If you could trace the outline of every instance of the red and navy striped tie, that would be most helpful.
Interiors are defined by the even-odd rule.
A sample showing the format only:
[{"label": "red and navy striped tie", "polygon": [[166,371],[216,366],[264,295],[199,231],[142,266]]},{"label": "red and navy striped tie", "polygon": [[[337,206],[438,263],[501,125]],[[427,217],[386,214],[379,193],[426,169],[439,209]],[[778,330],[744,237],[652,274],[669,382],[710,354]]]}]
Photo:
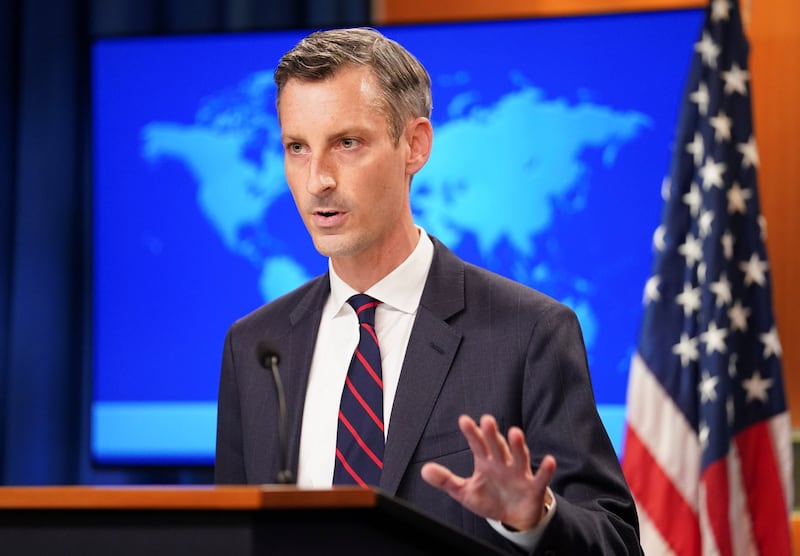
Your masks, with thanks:
[{"label": "red and navy striped tie", "polygon": [[376,308],[381,302],[365,294],[356,294],[347,301],[355,309],[359,322],[359,341],[349,367],[342,395],[339,415],[333,484],[344,485],[356,484],[361,486],[378,485],[382,469],[384,452],[383,391],[381,359],[378,341],[374,328]]}]

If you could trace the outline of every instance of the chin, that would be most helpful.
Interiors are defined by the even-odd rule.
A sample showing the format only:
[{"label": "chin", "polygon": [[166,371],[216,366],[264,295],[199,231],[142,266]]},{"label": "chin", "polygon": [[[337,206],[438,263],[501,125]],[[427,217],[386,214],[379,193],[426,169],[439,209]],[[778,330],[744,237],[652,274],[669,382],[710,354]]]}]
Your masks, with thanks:
[{"label": "chin", "polygon": [[358,251],[356,244],[352,238],[347,238],[339,236],[315,236],[313,240],[315,247],[320,254],[326,257],[340,257],[349,256],[357,253]]}]

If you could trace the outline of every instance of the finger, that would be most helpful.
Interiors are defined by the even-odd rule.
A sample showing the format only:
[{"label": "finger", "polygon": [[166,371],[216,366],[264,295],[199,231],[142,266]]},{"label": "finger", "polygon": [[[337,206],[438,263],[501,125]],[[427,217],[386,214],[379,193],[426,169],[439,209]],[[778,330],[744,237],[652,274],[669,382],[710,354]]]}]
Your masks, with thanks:
[{"label": "finger", "polygon": [[483,415],[480,420],[480,427],[491,457],[496,461],[508,465],[511,461],[511,454],[506,440],[499,431],[495,418],[490,415]]},{"label": "finger", "polygon": [[518,427],[511,427],[508,434],[508,440],[510,452],[512,460],[512,465],[516,471],[527,472],[530,470],[530,452],[525,440],[523,431]]},{"label": "finger", "polygon": [[556,461],[551,455],[546,455],[542,460],[538,469],[534,476],[534,484],[538,490],[544,492],[545,488],[549,485],[554,475],[557,466]]},{"label": "finger", "polygon": [[466,439],[475,458],[489,458],[489,450],[481,430],[471,417],[463,414],[459,419],[458,423],[460,428]]},{"label": "finger", "polygon": [[454,498],[458,499],[459,494],[466,481],[465,479],[456,475],[447,468],[440,464],[432,462],[425,463],[421,470],[421,475],[424,481],[434,487],[444,491]]}]

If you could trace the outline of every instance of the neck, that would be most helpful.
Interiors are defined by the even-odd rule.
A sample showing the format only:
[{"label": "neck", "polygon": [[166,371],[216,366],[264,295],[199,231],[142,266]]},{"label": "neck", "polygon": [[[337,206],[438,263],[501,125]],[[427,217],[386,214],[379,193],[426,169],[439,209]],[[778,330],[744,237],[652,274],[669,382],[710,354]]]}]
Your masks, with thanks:
[{"label": "neck", "polygon": [[364,292],[389,274],[407,259],[417,246],[419,239],[419,229],[411,222],[398,231],[391,243],[382,245],[381,248],[346,257],[331,258],[332,265],[338,276],[351,287],[359,292]]}]

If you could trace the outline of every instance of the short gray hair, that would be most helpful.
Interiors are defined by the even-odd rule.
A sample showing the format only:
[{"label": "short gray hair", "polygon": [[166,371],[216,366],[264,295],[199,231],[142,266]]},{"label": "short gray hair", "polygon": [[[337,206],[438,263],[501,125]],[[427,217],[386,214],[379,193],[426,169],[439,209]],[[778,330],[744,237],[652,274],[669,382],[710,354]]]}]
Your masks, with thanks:
[{"label": "short gray hair", "polygon": [[432,106],[430,76],[420,62],[401,45],[372,28],[352,28],[316,32],[307,36],[282,57],[274,73],[274,79],[277,86],[277,102],[278,106],[283,88],[290,79],[317,81],[333,77],[342,67],[366,66],[371,68],[381,90],[381,104],[378,108],[383,111],[386,117],[391,138],[397,144],[407,121],[416,117],[430,117]]}]

